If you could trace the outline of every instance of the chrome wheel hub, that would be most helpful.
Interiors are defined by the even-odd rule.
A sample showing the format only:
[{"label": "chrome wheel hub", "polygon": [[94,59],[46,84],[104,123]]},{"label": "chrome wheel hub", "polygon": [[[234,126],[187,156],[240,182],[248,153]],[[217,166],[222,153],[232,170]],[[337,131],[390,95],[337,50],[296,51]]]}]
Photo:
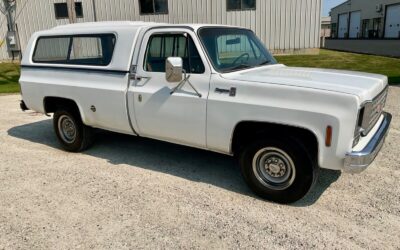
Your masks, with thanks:
[{"label": "chrome wheel hub", "polygon": [[70,143],[74,142],[76,138],[76,127],[74,122],[69,116],[63,115],[59,118],[58,123],[58,127],[59,133],[61,137],[65,142]]},{"label": "chrome wheel hub", "polygon": [[295,178],[295,166],[290,156],[285,152],[277,148],[273,147],[268,147],[259,150],[255,155],[253,159],[253,171],[256,177],[262,185],[275,190],[282,190],[288,188],[293,182]]},{"label": "chrome wheel hub", "polygon": [[287,170],[286,167],[285,163],[279,158],[275,157],[270,157],[272,158],[268,159],[266,164],[265,165],[265,171],[270,175],[274,177],[280,177],[284,176]]}]

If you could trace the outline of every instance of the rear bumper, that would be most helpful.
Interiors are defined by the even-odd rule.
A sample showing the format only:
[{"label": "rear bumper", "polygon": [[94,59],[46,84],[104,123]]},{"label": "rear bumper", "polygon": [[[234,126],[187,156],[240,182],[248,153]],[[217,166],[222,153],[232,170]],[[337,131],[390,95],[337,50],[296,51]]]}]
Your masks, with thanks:
[{"label": "rear bumper", "polygon": [[384,118],[379,128],[375,134],[363,150],[359,151],[354,151],[346,155],[344,169],[345,172],[354,173],[359,173],[365,170],[374,160],[380,151],[384,143],[386,136],[388,133],[392,117],[390,113],[383,113]]}]

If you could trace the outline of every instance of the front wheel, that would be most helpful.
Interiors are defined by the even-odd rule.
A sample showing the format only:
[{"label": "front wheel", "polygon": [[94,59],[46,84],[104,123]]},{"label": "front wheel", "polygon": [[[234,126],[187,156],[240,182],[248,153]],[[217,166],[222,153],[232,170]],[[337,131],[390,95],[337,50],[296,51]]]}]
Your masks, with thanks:
[{"label": "front wheel", "polygon": [[248,145],[241,153],[239,158],[240,162],[241,170],[245,180],[249,186],[256,194],[265,199],[284,204],[294,202],[304,197],[308,192],[316,181],[318,173],[318,168],[309,153],[303,145],[295,140],[289,138],[279,139],[269,138],[271,139],[262,139]]},{"label": "front wheel", "polygon": [[53,118],[53,124],[56,135],[60,143],[65,150],[72,152],[79,152],[84,150],[88,148],[91,144],[93,140],[93,129],[83,124],[79,112],[75,112],[71,110],[65,109],[61,109],[56,111]]}]

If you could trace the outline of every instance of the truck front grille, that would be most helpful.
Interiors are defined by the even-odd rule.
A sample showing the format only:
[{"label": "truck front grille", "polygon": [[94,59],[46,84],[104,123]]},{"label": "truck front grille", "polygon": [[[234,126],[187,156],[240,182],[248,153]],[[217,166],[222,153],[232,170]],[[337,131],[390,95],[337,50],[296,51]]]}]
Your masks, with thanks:
[{"label": "truck front grille", "polygon": [[361,134],[364,136],[368,134],[374,126],[379,119],[382,113],[385,106],[388,92],[388,88],[384,88],[386,89],[383,91],[376,97],[370,102],[366,102],[363,113],[362,118],[361,126],[362,130]]}]

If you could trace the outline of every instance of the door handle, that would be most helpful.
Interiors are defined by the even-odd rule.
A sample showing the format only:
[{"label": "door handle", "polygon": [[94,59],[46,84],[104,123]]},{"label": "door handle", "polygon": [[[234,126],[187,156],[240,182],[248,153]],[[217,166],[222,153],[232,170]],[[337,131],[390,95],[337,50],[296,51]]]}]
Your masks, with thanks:
[{"label": "door handle", "polygon": [[221,93],[221,94],[225,93],[229,93],[230,91],[231,90],[227,89],[216,88],[215,91],[217,93]]},{"label": "door handle", "polygon": [[151,77],[138,76],[137,74],[134,79],[139,81],[143,79],[148,79]]},{"label": "door handle", "polygon": [[217,93],[224,94],[229,94],[229,96],[234,97],[236,94],[236,88],[232,87],[229,89],[215,88],[215,92]]}]

